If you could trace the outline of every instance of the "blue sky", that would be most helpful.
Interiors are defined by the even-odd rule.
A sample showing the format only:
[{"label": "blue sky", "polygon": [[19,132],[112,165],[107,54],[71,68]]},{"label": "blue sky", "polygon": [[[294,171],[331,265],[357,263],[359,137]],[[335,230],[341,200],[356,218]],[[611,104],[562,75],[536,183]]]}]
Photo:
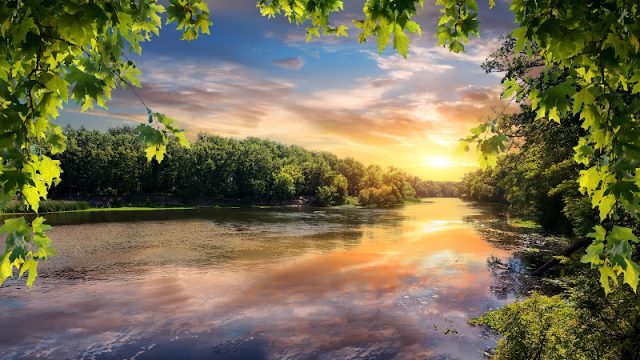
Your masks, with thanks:
[{"label": "blue sky", "polygon": [[[479,121],[505,105],[499,99],[500,75],[484,73],[480,66],[484,58],[499,46],[498,36],[515,28],[506,2],[498,1],[497,7],[489,11],[483,0],[480,6],[481,38],[472,40],[464,54],[453,54],[436,45],[434,34],[439,9],[429,0],[417,18],[422,27],[422,38],[413,38],[408,60],[401,58],[390,49],[379,55],[375,49],[375,38],[364,44],[356,42],[357,30],[350,26],[348,38],[338,39],[328,36],[305,43],[305,30],[289,24],[284,18],[270,19],[261,17],[252,0],[209,1],[213,21],[212,34],[191,42],[179,41],[180,33],[171,25],[164,27],[159,37],[144,45],[142,56],[136,58],[142,73],[142,88],[137,91],[151,108],[173,117],[192,136],[200,132],[233,137],[260,136],[316,150],[331,151],[342,157],[350,156],[367,163],[398,166],[425,178],[437,180],[455,180],[475,166],[473,156],[455,154],[456,141]],[[146,120],[143,107],[128,89],[115,92],[108,111],[99,109],[81,113],[77,108],[62,112],[59,123],[102,129]],[[350,25],[350,20],[361,18],[361,2],[347,2],[345,10],[334,17],[332,22]]]}]

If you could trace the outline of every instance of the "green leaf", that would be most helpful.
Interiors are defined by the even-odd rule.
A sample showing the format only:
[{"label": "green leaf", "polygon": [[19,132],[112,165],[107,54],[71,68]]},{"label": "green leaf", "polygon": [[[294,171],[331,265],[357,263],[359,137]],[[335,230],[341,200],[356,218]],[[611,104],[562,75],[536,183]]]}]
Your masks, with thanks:
[{"label": "green leaf", "polygon": [[408,54],[409,42],[409,38],[404,32],[401,26],[397,22],[394,27],[394,43],[393,43],[395,50],[396,48],[399,54],[406,58]]},{"label": "green leaf", "polygon": [[607,196],[603,196],[599,203],[598,207],[599,207],[600,220],[603,221],[610,213],[614,207],[617,201],[615,196],[611,195],[605,195]]},{"label": "green leaf", "polygon": [[9,277],[13,276],[13,266],[11,260],[10,262],[11,251],[9,250],[4,253],[1,260],[0,261],[0,284],[1,284]]},{"label": "green leaf", "polygon": [[590,161],[594,154],[594,149],[587,143],[586,139],[582,138],[579,141],[578,145],[573,148],[575,152],[574,159],[577,163],[585,165],[589,165]]},{"label": "green leaf", "polygon": [[595,232],[587,234],[587,236],[593,238],[597,241],[605,241],[606,231],[601,225],[595,225],[594,228]]},{"label": "green leaf", "polygon": [[583,105],[588,105],[592,104],[595,100],[595,98],[588,88],[584,87],[578,92],[573,96],[573,106],[572,110],[574,114],[578,114],[582,108]]},{"label": "green leaf", "polygon": [[32,258],[27,258],[21,266],[19,273],[19,277],[22,277],[25,272],[28,272],[27,280],[26,284],[28,288],[31,288],[36,277],[38,273],[37,270],[38,262]]},{"label": "green leaf", "polygon": [[186,137],[186,134],[183,132],[179,132],[175,134],[175,136],[179,144],[184,147],[189,148],[190,148],[190,143]]},{"label": "green leaf", "polygon": [[343,36],[341,37],[346,37],[348,36],[347,29],[348,31],[348,27],[344,25],[339,25],[336,30],[336,36],[338,37]]},{"label": "green leaf", "polygon": [[524,26],[522,26],[512,31],[512,35],[516,40],[516,46],[514,50],[515,53],[518,53],[522,51],[527,40],[528,27]]},{"label": "green leaf", "polygon": [[603,253],[604,249],[604,244],[601,242],[595,242],[588,246],[586,250],[586,254],[581,257],[580,261],[583,263],[588,263],[594,265],[599,265],[603,263],[601,257]]},{"label": "green leaf", "polygon": [[558,108],[556,107],[554,107],[550,109],[548,115],[549,119],[555,121],[556,123],[560,123],[560,117],[558,113]]},{"label": "green leaf", "polygon": [[628,284],[632,289],[635,293],[637,291],[639,275],[640,274],[640,270],[637,264],[633,261],[629,259],[625,259],[626,261],[627,267],[624,272],[624,283]]},{"label": "green leaf", "polygon": [[22,196],[23,194],[25,204],[29,206],[33,211],[37,213],[39,208],[40,196],[40,192],[35,186],[29,185],[25,185],[22,190]]},{"label": "green leaf", "polygon": [[609,294],[611,291],[609,280],[610,278],[615,283],[613,284],[617,284],[617,277],[615,273],[611,267],[605,265],[599,268],[600,276],[600,282],[605,292],[605,294]]},{"label": "green leaf", "polygon": [[421,28],[419,24],[413,21],[407,21],[407,22],[404,27],[406,30],[412,33],[417,33],[419,37],[420,35],[421,37]]},{"label": "green leaf", "polygon": [[521,87],[517,82],[515,79],[508,79],[508,80],[504,82],[502,86],[503,86],[504,90],[501,96],[502,99],[506,99],[510,98],[515,94],[516,94],[521,91]]},{"label": "green leaf", "polygon": [[613,228],[607,236],[607,240],[614,241],[630,241],[636,243],[638,242],[638,238],[634,235],[632,229],[625,227],[618,226],[614,226]]}]

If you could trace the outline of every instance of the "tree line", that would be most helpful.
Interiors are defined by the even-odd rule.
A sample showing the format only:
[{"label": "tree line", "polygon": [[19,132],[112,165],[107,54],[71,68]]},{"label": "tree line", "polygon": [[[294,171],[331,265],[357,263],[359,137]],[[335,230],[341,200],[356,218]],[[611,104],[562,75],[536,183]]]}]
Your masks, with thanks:
[{"label": "tree line", "polygon": [[240,200],[258,204],[277,203],[301,196],[313,196],[318,206],[343,205],[350,197],[352,202],[367,206],[393,206],[419,197],[457,197],[457,183],[427,181],[393,167],[385,169],[377,165],[366,165],[351,158],[341,159],[331,153],[308,151],[301,147],[258,138],[237,139],[199,134],[189,149],[174,142],[168,144],[164,159],[161,163],[147,161],[144,144],[132,128],[126,127],[110,129],[104,132],[67,128],[63,131],[68,140],[66,152],[55,156],[62,164],[62,181],[52,192],[53,197],[64,198],[72,195],[101,196],[141,194],[168,194],[187,199]]}]

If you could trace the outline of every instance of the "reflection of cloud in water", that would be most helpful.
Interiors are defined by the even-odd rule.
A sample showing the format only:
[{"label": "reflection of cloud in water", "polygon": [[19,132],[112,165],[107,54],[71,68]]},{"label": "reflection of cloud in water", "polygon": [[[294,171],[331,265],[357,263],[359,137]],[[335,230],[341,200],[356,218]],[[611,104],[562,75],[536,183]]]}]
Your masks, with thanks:
[{"label": "reflection of cloud in water", "polygon": [[[360,356],[375,358],[424,358],[444,354],[460,358],[479,357],[479,352],[492,341],[481,336],[481,331],[466,324],[466,319],[502,302],[490,293],[492,278],[486,267],[486,259],[491,255],[506,257],[509,252],[492,247],[460,219],[474,210],[455,200],[438,200],[433,204],[419,204],[391,212],[404,221],[329,225],[307,221],[304,233],[293,237],[296,222],[276,224],[284,235],[280,237],[270,229],[266,237],[254,237],[263,224],[246,225],[247,231],[232,231],[223,225],[202,220],[125,224],[116,223],[56,228],[57,235],[65,238],[61,243],[80,253],[68,253],[62,248],[55,276],[43,277],[30,294],[11,286],[0,289],[0,349],[0,355],[17,354],[38,347],[32,355],[49,355],[53,357],[76,357],[80,354],[122,357],[132,356],[141,351],[140,357],[180,356],[179,349],[188,345],[191,356],[230,358],[230,354],[261,354],[270,358],[322,357],[327,359]],[[97,233],[90,248],[108,271],[103,274],[106,278],[89,276],[87,280],[68,280],[61,277],[64,267],[91,267],[80,262],[85,250],[73,248],[72,244],[90,231]],[[226,261],[212,261],[206,256],[218,256],[224,251]],[[126,244],[129,252],[122,251],[114,258],[113,251]],[[433,223],[437,231],[415,231]],[[444,335],[445,328],[455,328],[458,333]],[[138,238],[151,247],[140,246]],[[180,265],[181,256],[188,266]],[[117,268],[128,270],[119,275]]]}]

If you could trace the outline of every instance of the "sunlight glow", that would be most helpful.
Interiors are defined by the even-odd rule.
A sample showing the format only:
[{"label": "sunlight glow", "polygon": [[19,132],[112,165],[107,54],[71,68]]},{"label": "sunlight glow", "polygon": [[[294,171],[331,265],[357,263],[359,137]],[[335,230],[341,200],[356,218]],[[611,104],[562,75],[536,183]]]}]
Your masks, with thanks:
[{"label": "sunlight glow", "polygon": [[425,158],[425,162],[428,167],[437,168],[445,168],[450,167],[454,165],[454,163],[451,159],[444,157],[438,156],[432,157],[434,156],[428,156]]}]

